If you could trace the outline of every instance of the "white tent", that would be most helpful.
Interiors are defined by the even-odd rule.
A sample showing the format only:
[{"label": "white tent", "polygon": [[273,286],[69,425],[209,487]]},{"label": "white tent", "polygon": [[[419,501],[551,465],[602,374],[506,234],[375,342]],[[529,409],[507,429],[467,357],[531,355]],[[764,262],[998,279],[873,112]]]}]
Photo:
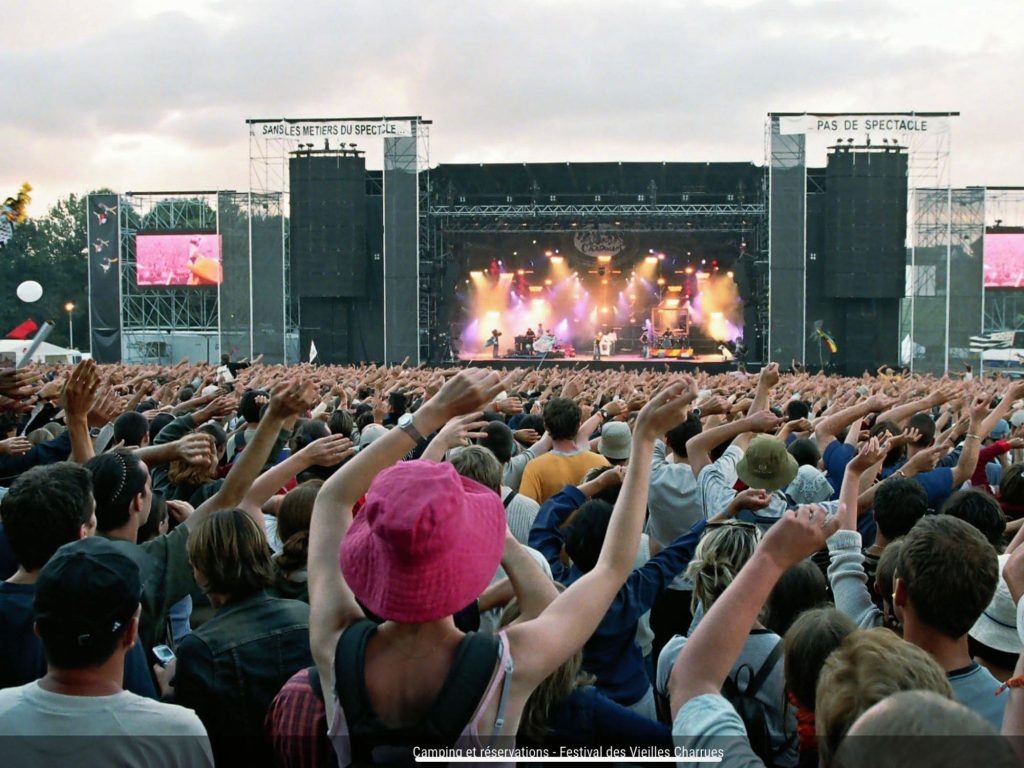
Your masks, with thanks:
[{"label": "white tent", "polygon": [[[54,363],[74,363],[82,358],[81,352],[45,342],[43,342],[32,358],[33,362]],[[0,339],[0,360],[5,360],[17,362],[24,356],[31,344],[31,340]]]}]

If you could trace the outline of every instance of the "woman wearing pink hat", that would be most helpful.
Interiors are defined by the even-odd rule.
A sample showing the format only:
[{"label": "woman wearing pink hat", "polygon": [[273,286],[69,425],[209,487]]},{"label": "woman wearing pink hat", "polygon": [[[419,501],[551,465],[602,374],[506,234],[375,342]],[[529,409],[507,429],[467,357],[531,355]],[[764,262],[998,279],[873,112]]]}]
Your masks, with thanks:
[{"label": "woman wearing pink hat", "polygon": [[[419,461],[399,463],[411,448],[452,418],[481,409],[507,386],[495,373],[471,368],[457,375],[417,411],[412,422],[381,437],[326,482],[316,500],[311,527],[309,565],[311,648],[326,696],[328,722],[340,767],[355,761],[391,762],[420,746],[474,749],[512,745],[524,705],[531,692],[589,639],[632,568],[643,524],[654,439],[685,417],[685,392],[697,393],[692,379],[670,386],[653,398],[639,414],[633,438],[633,463],[625,479],[597,566],[561,594],[508,532],[503,506],[496,493],[456,473],[450,465]],[[495,637],[460,633],[451,616],[473,602],[490,582],[500,562],[508,573],[524,616]],[[353,522],[352,507],[365,494],[365,504]],[[377,625],[366,620],[368,612],[383,622]]]}]

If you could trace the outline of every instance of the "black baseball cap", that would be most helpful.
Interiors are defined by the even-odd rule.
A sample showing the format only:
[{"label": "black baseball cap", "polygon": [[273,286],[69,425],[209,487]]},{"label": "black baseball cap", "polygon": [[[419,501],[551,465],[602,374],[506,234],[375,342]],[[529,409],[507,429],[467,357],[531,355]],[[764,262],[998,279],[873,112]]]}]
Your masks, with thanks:
[{"label": "black baseball cap", "polygon": [[78,645],[84,646],[114,634],[131,620],[139,606],[142,593],[142,582],[139,566],[114,543],[102,537],[90,537],[61,546],[42,569],[35,584],[34,617],[43,636],[75,638]]}]

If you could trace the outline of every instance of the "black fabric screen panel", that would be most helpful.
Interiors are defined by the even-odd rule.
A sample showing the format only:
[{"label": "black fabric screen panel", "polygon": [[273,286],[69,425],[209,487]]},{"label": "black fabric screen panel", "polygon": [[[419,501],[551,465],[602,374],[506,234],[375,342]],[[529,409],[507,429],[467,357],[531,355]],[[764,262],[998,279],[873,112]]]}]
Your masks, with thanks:
[{"label": "black fabric screen panel", "polygon": [[323,364],[346,364],[352,362],[350,350],[350,308],[347,300],[339,298],[303,297],[300,300],[300,349],[304,361],[308,360],[311,344],[315,344],[317,355],[315,362]]},{"label": "black fabric screen panel", "polygon": [[907,196],[907,154],[887,151],[845,151],[830,153],[826,174],[825,215],[825,295],[834,298],[901,298],[905,292]]},{"label": "black fabric screen panel", "polygon": [[220,352],[229,354],[236,360],[250,356],[250,333],[251,325],[250,302],[250,279],[248,220],[247,213],[238,197],[229,193],[218,194],[218,225],[222,240],[223,281],[219,289],[220,311]]},{"label": "black fabric screen panel", "polygon": [[266,364],[284,363],[285,325],[285,314],[282,219],[279,215],[265,216],[252,216],[252,283],[253,355],[263,354]]},{"label": "black fabric screen panel", "polygon": [[900,301],[896,299],[849,299],[841,302],[845,316],[843,328],[837,339],[840,372],[857,377],[866,370],[873,372],[882,364],[897,365],[899,358],[899,315]]},{"label": "black fabric screen panel", "polygon": [[290,159],[290,242],[293,291],[300,296],[335,296],[358,297],[364,295],[366,276],[365,160],[361,157],[302,155]]},{"label": "black fabric screen panel", "polygon": [[88,196],[87,204],[88,216],[87,229],[89,245],[89,277],[91,348],[94,359],[99,363],[119,363],[122,358],[121,344],[120,257],[120,230],[118,216],[118,196],[114,194],[94,194]]},{"label": "black fabric screen panel", "polygon": [[382,197],[378,195],[368,196],[366,201],[367,243],[366,286],[365,295],[351,300],[349,353],[351,358],[346,362],[355,363],[384,362],[384,298],[383,251],[383,216]]},{"label": "black fabric screen panel", "polygon": [[384,304],[385,362],[396,363],[407,357],[416,365],[419,361],[419,342],[418,227],[418,195],[419,191],[416,148],[417,138],[413,137],[385,138],[384,201]]},{"label": "black fabric screen panel", "polygon": [[[770,346],[765,352],[764,359],[788,365],[791,359],[804,360],[805,339],[804,318],[805,290],[805,166],[800,162],[787,167],[772,167],[770,201],[771,208],[770,241]],[[803,137],[781,137],[788,141]],[[781,139],[773,135],[773,142]]]}]

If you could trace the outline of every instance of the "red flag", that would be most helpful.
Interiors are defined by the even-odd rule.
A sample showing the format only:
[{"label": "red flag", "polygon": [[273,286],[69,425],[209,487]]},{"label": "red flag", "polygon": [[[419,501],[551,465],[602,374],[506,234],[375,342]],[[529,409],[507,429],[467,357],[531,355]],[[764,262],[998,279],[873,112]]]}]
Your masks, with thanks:
[{"label": "red flag", "polygon": [[30,338],[32,334],[36,332],[39,328],[38,324],[30,318],[13,328],[7,335],[7,338],[24,340]]}]

